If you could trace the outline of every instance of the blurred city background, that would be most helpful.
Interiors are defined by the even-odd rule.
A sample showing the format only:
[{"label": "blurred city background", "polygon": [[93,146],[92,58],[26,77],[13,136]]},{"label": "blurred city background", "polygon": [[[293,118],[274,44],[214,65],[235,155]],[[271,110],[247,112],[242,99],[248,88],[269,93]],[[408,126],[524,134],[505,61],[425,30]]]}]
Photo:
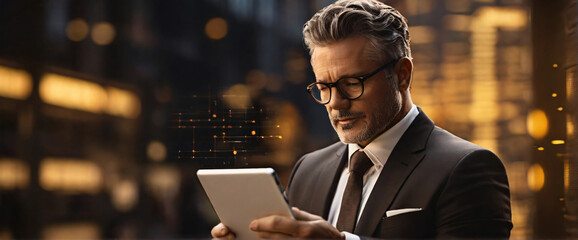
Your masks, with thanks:
[{"label": "blurred city background", "polygon": [[[302,26],[316,11],[333,2],[325,0],[171,0],[167,1],[115,0],[0,0],[0,239],[206,238],[218,220],[195,175],[198,168],[274,167],[285,185],[293,163],[302,155],[338,140],[329,123],[323,106],[316,104],[304,89],[314,79],[301,34]],[[412,95],[415,102],[441,127],[491,150],[501,157],[509,175],[514,226],[512,238],[578,238],[578,163],[575,124],[578,116],[576,94],[578,79],[576,73],[578,8],[574,0],[385,0],[406,16],[409,22],[415,67]]]}]

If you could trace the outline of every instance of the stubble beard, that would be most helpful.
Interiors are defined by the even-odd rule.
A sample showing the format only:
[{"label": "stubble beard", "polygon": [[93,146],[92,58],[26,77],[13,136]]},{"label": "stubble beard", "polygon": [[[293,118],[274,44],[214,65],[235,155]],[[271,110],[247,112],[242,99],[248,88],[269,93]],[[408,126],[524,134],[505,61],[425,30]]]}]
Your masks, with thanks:
[{"label": "stubble beard", "polygon": [[[339,117],[354,116],[360,117],[356,122],[343,125],[337,125],[337,119],[330,117],[332,125],[339,137],[341,142],[348,144],[353,143],[358,144],[376,137],[387,129],[395,118],[401,111],[401,101],[397,88],[389,88],[386,96],[391,96],[384,100],[386,101],[381,102],[379,107],[375,109],[381,109],[381,111],[376,111],[373,115],[372,119],[368,119],[363,113],[350,112],[349,110],[339,110]],[[353,129],[355,124],[363,124],[362,128],[357,132]],[[366,121],[365,123],[361,123],[358,121]]]}]

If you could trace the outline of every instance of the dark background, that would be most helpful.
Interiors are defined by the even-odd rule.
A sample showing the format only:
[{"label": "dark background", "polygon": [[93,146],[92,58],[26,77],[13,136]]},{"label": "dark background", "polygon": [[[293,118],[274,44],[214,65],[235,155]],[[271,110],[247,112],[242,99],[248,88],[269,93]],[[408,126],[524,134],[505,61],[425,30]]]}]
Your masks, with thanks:
[{"label": "dark background", "polygon": [[[0,239],[135,238],[205,238],[218,221],[194,174],[198,168],[274,167],[285,185],[293,163],[302,155],[338,140],[327,119],[325,110],[308,96],[305,87],[314,80],[301,33],[302,26],[314,13],[333,1],[278,0],[112,1],[32,0],[28,1],[0,0]],[[399,9],[409,20],[415,69],[412,90],[414,101],[440,126],[497,153],[506,164],[512,193],[513,238],[561,238],[578,236],[577,162],[575,133],[576,113],[576,39],[577,5],[573,0],[392,0],[385,2]]]}]

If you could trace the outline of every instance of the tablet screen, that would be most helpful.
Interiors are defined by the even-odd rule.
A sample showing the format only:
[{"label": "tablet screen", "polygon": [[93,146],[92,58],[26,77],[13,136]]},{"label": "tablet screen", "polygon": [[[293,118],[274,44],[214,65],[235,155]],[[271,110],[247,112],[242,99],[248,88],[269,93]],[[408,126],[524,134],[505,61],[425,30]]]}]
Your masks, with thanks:
[{"label": "tablet screen", "polygon": [[258,238],[257,233],[250,230],[249,223],[255,219],[271,215],[283,215],[293,218],[291,211],[275,172],[272,168],[247,168],[245,169],[202,169],[197,171],[197,175],[211,203],[221,222],[228,227],[231,231],[235,233],[237,238]]}]

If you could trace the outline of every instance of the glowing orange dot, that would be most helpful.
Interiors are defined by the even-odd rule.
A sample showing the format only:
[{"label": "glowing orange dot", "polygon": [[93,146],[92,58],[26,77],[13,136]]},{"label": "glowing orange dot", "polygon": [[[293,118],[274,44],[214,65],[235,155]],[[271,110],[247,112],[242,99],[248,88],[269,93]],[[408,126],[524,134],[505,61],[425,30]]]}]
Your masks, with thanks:
[{"label": "glowing orange dot", "polygon": [[208,37],[212,39],[217,40],[224,38],[227,34],[228,30],[227,23],[223,18],[211,18],[206,24],[205,28],[205,32]]},{"label": "glowing orange dot", "polygon": [[251,133],[253,135],[257,134],[255,133],[257,132],[253,130]]},{"label": "glowing orange dot", "polygon": [[215,114],[213,114],[212,117],[215,118],[218,116]]}]

